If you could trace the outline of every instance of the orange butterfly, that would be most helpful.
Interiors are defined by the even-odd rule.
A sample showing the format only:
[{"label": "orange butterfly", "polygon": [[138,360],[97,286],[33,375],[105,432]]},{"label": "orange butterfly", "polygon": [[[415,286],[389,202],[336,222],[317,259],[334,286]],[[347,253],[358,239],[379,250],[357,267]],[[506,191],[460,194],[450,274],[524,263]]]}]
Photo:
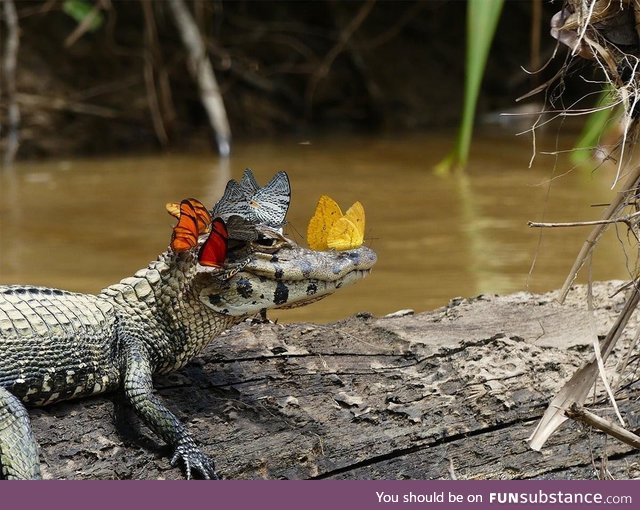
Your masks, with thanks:
[{"label": "orange butterfly", "polygon": [[190,198],[181,201],[179,205],[174,203],[167,203],[166,208],[169,213],[178,218],[178,223],[173,230],[170,246],[174,252],[180,252],[188,250],[198,244],[198,236],[208,232],[211,226],[211,217],[207,209],[201,202],[196,199]]},{"label": "orange butterfly", "polygon": [[227,254],[228,234],[225,222],[220,218],[215,218],[211,225],[211,233],[201,248],[198,256],[198,260],[201,265],[216,267],[222,267]]}]

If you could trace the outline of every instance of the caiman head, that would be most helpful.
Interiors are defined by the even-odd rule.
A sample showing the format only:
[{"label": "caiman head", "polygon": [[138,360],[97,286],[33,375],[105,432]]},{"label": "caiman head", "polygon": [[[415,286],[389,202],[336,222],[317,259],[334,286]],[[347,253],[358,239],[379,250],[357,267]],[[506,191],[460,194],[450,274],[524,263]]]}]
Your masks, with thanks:
[{"label": "caiman head", "polygon": [[375,252],[364,246],[348,251],[315,251],[304,248],[272,228],[261,226],[257,235],[248,240],[230,239],[226,259],[222,268],[212,268],[196,264],[191,291],[197,293],[198,299],[209,309],[221,315],[238,318],[252,315],[266,309],[298,307],[318,300],[345,286],[352,284],[368,275],[377,259]]},{"label": "caiman head", "polygon": [[[314,223],[315,232],[313,240],[322,251],[305,249],[282,234],[290,199],[289,181],[285,172],[279,172],[264,188],[258,185],[251,171],[246,169],[241,182],[229,181],[223,196],[210,212],[197,199],[185,199],[179,204],[167,204],[167,210],[179,220],[173,232],[166,267],[175,269],[179,289],[172,293],[180,298],[170,301],[169,308],[180,314],[176,307],[186,309],[188,322],[197,308],[213,316],[213,322],[232,324],[266,309],[297,307],[316,301],[367,276],[376,261],[376,255],[371,249],[361,246],[364,232],[364,211],[352,220],[359,225],[351,224],[352,229],[361,228],[359,240],[349,238],[344,250],[328,250],[328,243],[316,243],[318,235],[328,232],[329,226],[325,219],[335,219],[340,207],[335,203],[335,214]],[[319,204],[314,217],[324,211]]]}]

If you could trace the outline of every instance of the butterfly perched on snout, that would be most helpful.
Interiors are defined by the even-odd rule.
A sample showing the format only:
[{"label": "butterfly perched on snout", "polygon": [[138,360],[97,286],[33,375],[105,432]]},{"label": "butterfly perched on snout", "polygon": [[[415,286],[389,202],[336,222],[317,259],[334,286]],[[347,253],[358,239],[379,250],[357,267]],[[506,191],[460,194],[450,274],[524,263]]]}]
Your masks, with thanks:
[{"label": "butterfly perched on snout", "polygon": [[232,215],[238,215],[255,224],[260,223],[280,230],[285,223],[285,218],[289,207],[291,195],[289,179],[285,171],[278,172],[264,187],[260,187],[252,173],[251,169],[246,169],[240,183],[234,180],[228,182],[222,197],[213,209],[213,215],[222,217],[226,219]]},{"label": "butterfly perched on snout", "polygon": [[343,214],[338,204],[332,199],[326,195],[322,195],[317,204],[315,212],[309,222],[307,230],[307,241],[311,249],[323,251],[329,249],[334,249],[339,251],[357,248],[363,244],[365,227],[365,215],[364,208],[360,202],[356,202]]},{"label": "butterfly perched on snout", "polygon": [[220,218],[212,219],[206,207],[196,199],[191,198],[183,200],[179,203],[166,203],[166,208],[169,213],[178,219],[178,223],[173,229],[170,247],[176,253],[186,251],[198,245],[199,235],[210,234],[200,249],[198,256],[198,261],[201,265],[213,267],[222,267],[227,254],[228,234],[224,220]]}]

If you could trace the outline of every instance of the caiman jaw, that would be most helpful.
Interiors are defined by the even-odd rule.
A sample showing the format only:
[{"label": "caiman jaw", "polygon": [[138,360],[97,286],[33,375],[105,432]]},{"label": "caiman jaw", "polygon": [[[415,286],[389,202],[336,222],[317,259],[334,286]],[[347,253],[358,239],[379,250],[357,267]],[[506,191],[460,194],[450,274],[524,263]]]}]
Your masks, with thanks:
[{"label": "caiman jaw", "polygon": [[233,316],[243,316],[255,314],[264,309],[297,307],[318,300],[344,286],[352,284],[368,275],[377,258],[375,252],[364,246],[357,249],[346,251],[312,251],[293,244],[272,254],[259,252],[252,255],[250,260],[242,270],[228,280],[224,288],[209,288],[202,291],[200,298],[208,307],[221,314]]}]

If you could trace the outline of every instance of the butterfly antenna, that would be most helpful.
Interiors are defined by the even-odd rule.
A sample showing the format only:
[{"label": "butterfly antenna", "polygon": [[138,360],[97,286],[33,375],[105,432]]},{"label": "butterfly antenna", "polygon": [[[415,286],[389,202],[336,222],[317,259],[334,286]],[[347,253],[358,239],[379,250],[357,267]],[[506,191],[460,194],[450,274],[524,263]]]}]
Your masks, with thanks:
[{"label": "butterfly antenna", "polygon": [[296,240],[296,242],[301,239],[301,241],[305,239],[305,235],[304,237],[295,226],[295,224],[287,221],[286,226],[295,233],[294,240]]}]

